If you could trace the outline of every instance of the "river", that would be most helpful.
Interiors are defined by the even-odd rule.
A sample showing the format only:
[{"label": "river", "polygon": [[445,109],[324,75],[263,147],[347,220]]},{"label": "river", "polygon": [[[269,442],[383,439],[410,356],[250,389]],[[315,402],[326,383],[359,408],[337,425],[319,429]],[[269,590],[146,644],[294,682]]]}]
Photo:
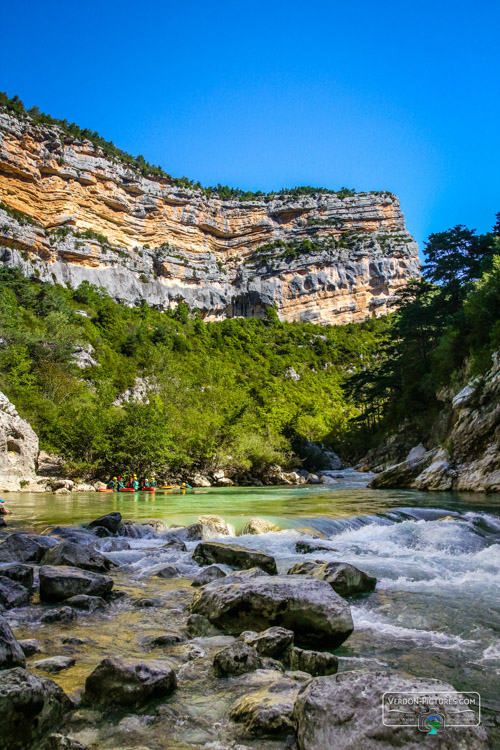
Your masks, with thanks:
[{"label": "river", "polygon": [[[233,525],[237,534],[251,516],[275,522],[283,530],[256,536],[238,536],[238,543],[268,552],[276,558],[279,570],[285,572],[295,562],[318,558],[349,562],[379,579],[374,594],[351,601],[355,631],[336,653],[340,658],[340,670],[393,668],[411,675],[438,678],[464,691],[479,691],[482,700],[483,720],[497,747],[500,742],[500,497],[471,494],[425,493],[414,491],[374,491],[366,488],[367,476],[350,471],[332,474],[332,483],[326,486],[201,489],[180,493],[148,495],[83,493],[74,495],[12,494],[3,496],[13,514],[7,518],[10,527],[40,532],[56,525],[77,525],[116,509],[127,519],[162,518],[168,525],[193,523],[201,514],[217,514]],[[53,677],[70,693],[76,693],[95,664],[111,651],[115,655],[145,656],[138,643],[145,634],[166,629],[158,611],[126,609],[115,616],[95,615],[77,624],[44,626],[41,631],[11,615],[18,638],[45,637],[45,654],[61,653],[61,630],[91,637],[91,643],[82,647],[76,666]],[[165,582],[151,577],[159,565],[159,548],[164,541],[146,536],[129,539],[131,549],[108,554],[120,566],[115,587],[135,595],[153,595],[166,586],[176,602],[168,624],[175,623],[175,611],[190,594],[184,578]],[[173,747],[193,748],[218,739],[212,725],[228,709],[214,699],[209,711],[202,699],[191,701],[192,727],[178,730]],[[305,533],[319,535],[331,545],[332,551],[299,556],[294,545]],[[124,747],[120,731],[97,734],[96,727],[82,731],[82,739],[98,739],[103,748]],[[127,732],[128,747],[162,747],[145,740],[137,726]],[[188,553],[179,557],[174,562],[188,579],[199,570]],[[250,747],[276,748],[276,743],[254,742]],[[209,716],[206,732],[199,715]],[[171,553],[160,554],[164,565]]]}]

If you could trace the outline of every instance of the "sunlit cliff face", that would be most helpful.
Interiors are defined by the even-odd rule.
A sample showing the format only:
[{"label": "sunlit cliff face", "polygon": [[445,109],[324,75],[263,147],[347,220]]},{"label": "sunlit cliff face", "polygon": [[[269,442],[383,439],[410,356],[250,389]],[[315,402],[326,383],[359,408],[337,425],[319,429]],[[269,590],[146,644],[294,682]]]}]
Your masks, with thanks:
[{"label": "sunlit cliff face", "polygon": [[[8,264],[19,265],[45,279],[78,286],[84,280],[104,287],[116,300],[135,305],[142,300],[163,309],[182,299],[208,319],[262,314],[269,305],[275,305],[282,320],[306,320],[322,323],[346,323],[389,312],[397,302],[397,291],[419,273],[418,247],[406,229],[398,199],[390,193],[365,193],[342,198],[333,193],[308,196],[268,196],[249,201],[210,198],[200,191],[175,186],[162,178],[144,178],[125,164],[108,160],[88,141],[72,140],[56,126],[35,126],[27,116],[24,121],[0,112],[0,199],[6,207],[25,213],[35,223],[20,223],[12,213],[0,211],[0,258]],[[285,244],[275,247],[262,247],[279,241]],[[311,246],[299,245],[309,239]]]}]

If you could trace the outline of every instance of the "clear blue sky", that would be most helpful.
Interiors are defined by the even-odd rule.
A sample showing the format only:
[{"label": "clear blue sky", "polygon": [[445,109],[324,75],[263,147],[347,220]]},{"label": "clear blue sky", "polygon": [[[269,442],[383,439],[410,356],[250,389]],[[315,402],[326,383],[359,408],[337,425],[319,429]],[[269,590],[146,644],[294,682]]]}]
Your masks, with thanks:
[{"label": "clear blue sky", "polygon": [[2,10],[2,69],[0,88],[49,114],[92,128],[134,155],[140,153],[175,176],[185,175],[206,185],[220,183],[252,190],[268,190],[307,184],[335,189],[345,186],[363,190],[389,189],[399,195],[409,228],[421,245],[428,234],[461,223],[487,232],[500,208],[500,119],[500,2],[422,1],[417,3],[320,0],[277,2],[167,1],[62,3],[7,3]]}]

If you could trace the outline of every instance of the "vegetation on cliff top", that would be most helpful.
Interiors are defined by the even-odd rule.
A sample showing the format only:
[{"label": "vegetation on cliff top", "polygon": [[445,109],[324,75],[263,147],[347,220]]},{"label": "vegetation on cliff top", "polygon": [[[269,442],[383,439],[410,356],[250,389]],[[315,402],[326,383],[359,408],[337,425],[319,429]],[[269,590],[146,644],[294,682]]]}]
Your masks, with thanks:
[{"label": "vegetation on cliff top", "polygon": [[[108,158],[112,160],[116,160],[140,172],[143,176],[164,178],[171,184],[193,190],[199,190],[209,197],[213,195],[223,200],[253,200],[261,198],[268,200],[279,197],[297,197],[310,195],[325,194],[336,195],[341,199],[357,194],[354,189],[343,187],[339,190],[335,191],[320,187],[304,186],[298,186],[268,193],[260,191],[248,191],[219,184],[215,186],[203,187],[200,182],[196,182],[186,177],[176,178],[164,171],[162,167],[151,164],[141,154],[135,157],[115,145],[112,141],[108,141],[98,133],[87,128],[82,128],[74,123],[70,123],[65,119],[61,120],[44,113],[36,106],[26,110],[22,101],[17,95],[11,98],[4,92],[0,92],[0,109],[21,118],[29,117],[35,125],[43,125],[56,126],[71,139],[77,139],[88,140]],[[393,195],[387,191],[380,191],[379,195]]]}]

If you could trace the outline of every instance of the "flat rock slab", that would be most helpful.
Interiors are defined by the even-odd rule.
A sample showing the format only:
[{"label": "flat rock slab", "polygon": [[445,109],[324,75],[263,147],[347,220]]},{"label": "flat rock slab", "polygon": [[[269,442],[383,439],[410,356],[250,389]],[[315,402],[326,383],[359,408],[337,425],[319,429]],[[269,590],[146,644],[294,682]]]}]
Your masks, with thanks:
[{"label": "flat rock slab", "polygon": [[[423,750],[429,747],[431,740],[415,726],[389,727],[382,725],[382,697],[384,692],[423,692],[430,696],[436,695],[443,691],[458,694],[453,687],[433,679],[406,678],[396,673],[382,672],[352,671],[326,677],[316,678],[302,688],[295,703],[294,718],[299,750],[352,750],[358,748],[365,750],[393,750],[398,747],[407,750]],[[486,750],[489,746],[486,732],[483,727],[446,727],[445,731],[432,737],[432,746],[444,750],[456,750],[461,747],[470,750]],[[405,710],[414,713],[416,723],[422,708],[418,706],[405,706]],[[445,720],[451,717],[448,707],[442,705],[438,711],[445,714]]]},{"label": "flat rock slab", "polygon": [[103,660],[86,680],[83,698],[86,703],[114,704],[131,706],[143,704],[151,699],[166,697],[176,688],[176,679],[175,672],[167,665],[152,661],[144,662],[109,658]]},{"label": "flat rock slab", "polygon": [[202,615],[219,628],[237,636],[245,630],[261,631],[273,626],[279,626],[294,632],[296,641],[305,645],[318,644],[334,649],[346,640],[354,628],[349,606],[345,600],[335,593],[329,584],[308,576],[265,576],[236,582],[231,576],[228,584],[225,578],[208,584],[196,592],[190,608],[191,612]]},{"label": "flat rock slab", "polygon": [[78,568],[61,566],[54,567],[44,566],[40,568],[40,597],[42,601],[53,602],[63,601],[73,596],[83,594],[94,596],[105,597],[111,592],[114,583],[112,578],[100,574],[82,570]]},{"label": "flat rock slab", "polygon": [[29,663],[29,667],[32,668],[51,673],[57,673],[73,666],[76,662],[75,658],[64,656],[55,656]]},{"label": "flat rock slab", "polygon": [[266,553],[245,548],[238,545],[231,545],[215,542],[201,542],[195,549],[193,555],[193,559],[200,564],[205,565],[216,563],[226,564],[232,567],[243,569],[258,567],[271,575],[275,575],[277,571],[276,563],[274,558]]}]

